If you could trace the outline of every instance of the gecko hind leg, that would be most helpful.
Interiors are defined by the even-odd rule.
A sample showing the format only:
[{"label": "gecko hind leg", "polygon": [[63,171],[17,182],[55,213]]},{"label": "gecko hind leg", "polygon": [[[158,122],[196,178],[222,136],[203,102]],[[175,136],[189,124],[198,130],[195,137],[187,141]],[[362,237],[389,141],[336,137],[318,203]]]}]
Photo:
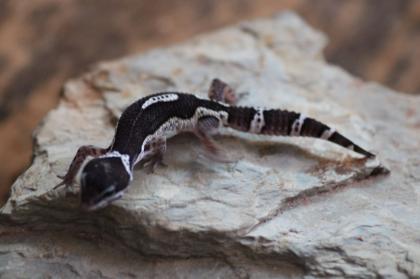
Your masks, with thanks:
[{"label": "gecko hind leg", "polygon": [[57,175],[58,179],[59,178],[63,180],[52,189],[57,189],[58,187],[63,186],[69,187],[73,183],[76,176],[81,166],[85,160],[88,156],[97,157],[102,155],[106,153],[110,148],[101,148],[90,145],[80,146],[68,169],[68,170],[64,176]]},{"label": "gecko hind leg", "polygon": [[212,81],[208,91],[208,96],[210,100],[221,102],[224,102],[231,105],[235,104],[237,101],[237,97],[234,89],[226,83],[216,78],[212,80]]},{"label": "gecko hind leg", "polygon": [[204,155],[209,158],[213,160],[218,162],[229,163],[234,162],[227,158],[223,149],[219,147],[215,141],[214,141],[212,136],[218,132],[220,124],[220,120],[215,117],[211,116],[204,116],[199,119],[197,124],[197,128],[195,134],[199,139],[203,146],[206,151]]}]

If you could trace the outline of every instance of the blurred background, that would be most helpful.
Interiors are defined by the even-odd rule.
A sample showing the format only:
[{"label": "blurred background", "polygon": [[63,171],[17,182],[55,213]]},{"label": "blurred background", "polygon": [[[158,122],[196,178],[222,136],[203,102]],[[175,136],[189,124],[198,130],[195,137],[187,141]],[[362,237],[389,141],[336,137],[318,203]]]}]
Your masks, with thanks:
[{"label": "blurred background", "polygon": [[268,16],[285,9],[293,9],[313,26],[327,34],[331,41],[324,53],[327,60],[366,80],[377,81],[406,94],[420,94],[420,0],[357,0],[349,1],[327,0],[224,0],[153,0],[34,0],[30,1],[0,0],[0,193],[0,205],[6,198],[13,180],[30,164],[32,143],[31,135],[33,130],[47,112],[56,106],[61,88],[66,79],[79,76],[97,62],[116,58],[141,51],[182,41],[190,37],[247,19]]}]

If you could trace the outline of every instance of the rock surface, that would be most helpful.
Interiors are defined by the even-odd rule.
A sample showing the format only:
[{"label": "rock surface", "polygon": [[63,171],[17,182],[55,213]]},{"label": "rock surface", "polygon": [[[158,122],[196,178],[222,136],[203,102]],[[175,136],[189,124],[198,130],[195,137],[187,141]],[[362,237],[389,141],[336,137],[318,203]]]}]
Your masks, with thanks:
[{"label": "rock surface", "polygon": [[[286,278],[347,276],[368,278],[385,277],[400,278],[420,276],[420,125],[420,98],[401,95],[379,85],[360,81],[338,68],[325,63],[321,54],[326,42],[325,37],[308,26],[293,13],[282,13],[271,18],[248,22],[191,40],[186,43],[99,65],[90,73],[65,85],[62,101],[57,109],[51,112],[36,132],[33,164],[14,184],[10,199],[0,212],[0,274],[1,278],[30,277],[35,273],[45,277],[120,278],[151,277],[166,278]],[[142,170],[135,170],[133,181],[124,198],[99,212],[86,213],[78,209],[78,188],[52,190],[58,180],[55,175],[64,173],[78,146],[88,144],[107,146],[112,139],[115,122],[124,107],[136,99],[156,91],[173,90],[193,92],[205,97],[208,85],[213,77],[219,77],[232,84],[241,95],[240,104],[284,108],[299,111],[328,123],[356,142],[377,154],[379,159],[367,161],[352,153],[320,140],[295,138],[257,138],[230,132],[218,140],[235,163],[215,163],[201,156],[198,141],[189,135],[182,135],[170,140],[165,160],[169,167],[159,169],[153,174],[147,174]],[[385,166],[391,170],[391,175],[377,175],[386,172]]]}]

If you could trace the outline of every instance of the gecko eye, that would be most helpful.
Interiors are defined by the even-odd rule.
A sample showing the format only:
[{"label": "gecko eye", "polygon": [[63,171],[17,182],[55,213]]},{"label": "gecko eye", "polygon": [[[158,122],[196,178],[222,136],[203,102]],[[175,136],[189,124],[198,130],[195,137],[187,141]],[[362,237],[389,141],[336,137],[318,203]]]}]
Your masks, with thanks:
[{"label": "gecko eye", "polygon": [[86,165],[83,169],[81,175],[81,203],[83,208],[89,210],[93,210],[101,208],[107,205],[113,201],[121,197],[124,189],[128,186],[130,179],[130,175],[125,168],[120,157],[111,157],[109,158],[99,158],[93,159],[89,162]]}]

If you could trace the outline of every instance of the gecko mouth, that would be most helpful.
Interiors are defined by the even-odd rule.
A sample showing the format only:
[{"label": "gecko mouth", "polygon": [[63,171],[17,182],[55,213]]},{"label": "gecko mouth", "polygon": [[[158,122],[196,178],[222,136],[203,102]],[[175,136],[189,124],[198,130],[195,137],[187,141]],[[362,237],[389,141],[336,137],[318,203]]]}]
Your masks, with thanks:
[{"label": "gecko mouth", "polygon": [[106,206],[116,200],[121,198],[123,195],[123,191],[116,192],[107,190],[109,191],[106,191],[101,195],[97,198],[87,204],[83,204],[82,202],[81,208],[87,211],[92,211],[97,210]]}]

